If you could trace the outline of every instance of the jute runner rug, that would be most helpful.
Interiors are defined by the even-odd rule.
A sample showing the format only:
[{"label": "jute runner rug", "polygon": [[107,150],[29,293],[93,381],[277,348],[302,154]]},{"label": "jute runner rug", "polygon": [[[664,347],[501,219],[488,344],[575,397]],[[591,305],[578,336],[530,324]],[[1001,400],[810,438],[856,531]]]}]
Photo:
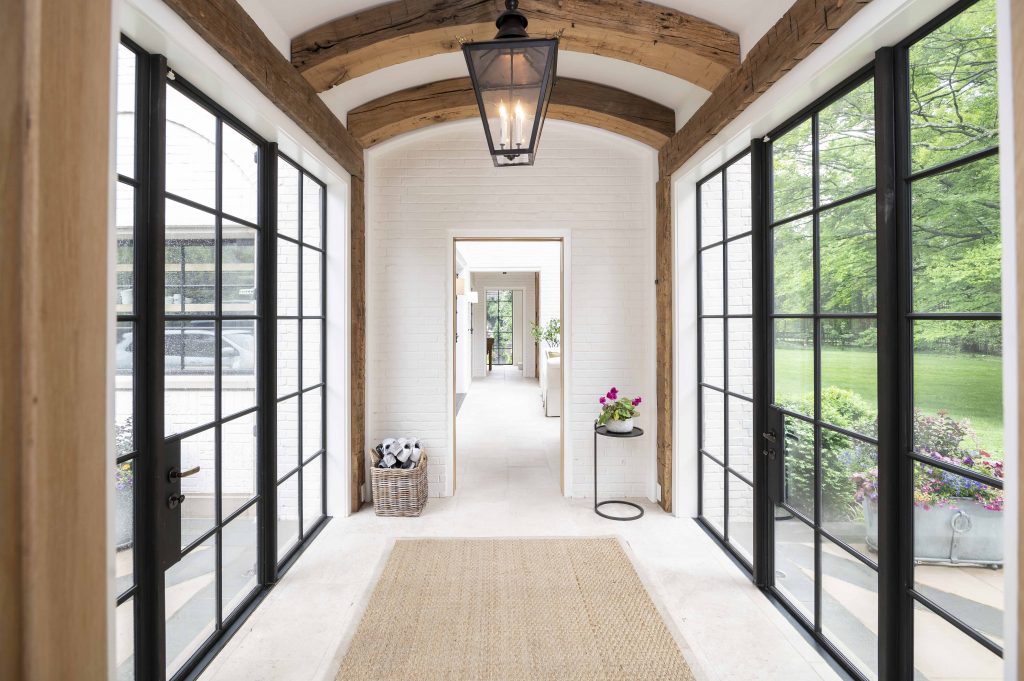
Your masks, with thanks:
[{"label": "jute runner rug", "polygon": [[509,539],[434,539],[398,540],[394,546],[347,651],[337,678],[341,681],[570,681],[695,681],[692,672],[621,544],[614,538],[517,538]]}]

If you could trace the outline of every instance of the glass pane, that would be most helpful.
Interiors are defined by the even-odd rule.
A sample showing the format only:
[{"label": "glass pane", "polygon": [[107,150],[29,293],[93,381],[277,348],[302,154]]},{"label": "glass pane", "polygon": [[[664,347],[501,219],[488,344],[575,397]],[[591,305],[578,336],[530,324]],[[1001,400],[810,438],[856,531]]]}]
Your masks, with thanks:
[{"label": "glass pane", "polygon": [[224,315],[255,315],[257,311],[256,291],[257,287],[257,231],[224,219],[222,230],[222,310]]},{"label": "glass pane", "polygon": [[214,421],[215,360],[218,346],[215,330],[211,322],[167,322],[165,332],[165,435],[183,432]]},{"label": "glass pane", "polygon": [[702,388],[703,430],[703,436],[702,449],[720,460],[724,460],[725,448],[724,441],[725,431],[724,394],[707,388]]},{"label": "glass pane", "polygon": [[257,348],[256,344],[257,332],[255,320],[243,320],[227,321],[223,323],[223,332],[221,346],[222,380],[222,415],[227,416],[255,406],[257,397]]},{"label": "glass pane", "polygon": [[320,316],[322,312],[322,257],[320,253],[307,248],[303,248],[302,276],[303,282],[302,315],[307,316]]},{"label": "glass pane", "polygon": [[299,322],[295,320],[278,320],[277,325],[277,395],[281,396],[297,392],[299,388]]},{"label": "glass pane", "polygon": [[322,332],[323,322],[319,320],[303,320],[303,381],[303,387],[308,387],[323,382],[322,367],[322,349],[323,341]]},{"label": "glass pane", "polygon": [[727,195],[727,228],[728,236],[732,237],[752,230],[751,166],[750,155],[746,154],[726,169]]},{"label": "glass pane", "polygon": [[285,558],[288,551],[299,541],[299,474],[294,474],[286,480],[278,485],[277,496],[277,545],[278,549],[277,558],[279,562]]},{"label": "glass pane", "polygon": [[168,199],[165,203],[166,211],[165,265],[165,311],[169,314],[213,314],[216,310],[216,292],[215,221],[213,215]]},{"label": "glass pane", "polygon": [[702,456],[702,497],[701,516],[711,524],[718,532],[724,536],[725,530],[724,519],[725,515],[724,504],[725,497],[724,484],[724,473],[725,469],[706,456]]},{"label": "glass pane", "polygon": [[116,608],[115,620],[116,637],[115,646],[115,653],[116,681],[133,681],[135,677],[134,663],[135,637],[134,596]]},{"label": "glass pane", "polygon": [[972,460],[1002,462],[1004,450],[1003,441],[1002,364],[1001,322],[997,321],[929,321],[914,322],[914,376],[915,444],[918,451],[928,454],[934,452],[956,463],[962,463],[968,455]]},{"label": "glass pane", "polygon": [[814,268],[813,245],[813,222],[809,217],[773,228],[773,270],[774,312],[796,314],[810,313],[814,311]]},{"label": "glass pane", "polygon": [[998,141],[998,112],[995,0],[983,0],[968,8],[912,46],[909,53],[910,76],[911,154],[913,171],[924,169],[996,145]]},{"label": "glass pane", "polygon": [[915,603],[913,627],[914,631],[914,656],[915,678],[924,681],[942,681],[965,679],[973,681],[1001,681],[1005,678],[1002,659],[989,651],[922,605]]},{"label": "glass pane", "polygon": [[214,115],[173,86],[167,85],[166,94],[166,191],[211,208],[216,208],[216,159],[217,121]]},{"label": "glass pane", "polygon": [[216,580],[216,535],[213,535],[186,555],[165,573],[166,642],[167,677],[173,676],[214,632],[217,617]]},{"label": "glass pane", "polygon": [[745,482],[730,473],[728,477],[728,489],[729,501],[728,520],[729,542],[745,556],[749,561],[753,561],[753,528],[754,524],[753,509],[753,488]]},{"label": "glass pane", "polygon": [[777,506],[774,510],[774,545],[775,585],[793,606],[797,608],[810,623],[814,623],[815,571],[815,539],[813,529],[795,517],[785,507]]},{"label": "glass pane", "polygon": [[131,453],[135,449],[134,438],[134,345],[134,322],[118,322],[116,326],[116,343],[115,347],[116,363],[115,388],[115,456],[120,457]]},{"label": "glass pane", "polygon": [[773,178],[773,211],[772,220],[777,221],[791,215],[803,212],[813,207],[813,155],[812,122],[808,119],[774,141],[771,147]]},{"label": "glass pane", "polygon": [[822,456],[821,469],[822,526],[832,534],[873,561],[877,561],[878,535],[878,453],[874,446],[823,427],[821,431]]},{"label": "glass pane", "polygon": [[705,319],[701,321],[702,329],[702,381],[724,389],[725,385],[724,374],[725,365],[723,321],[719,319]]},{"label": "glass pane", "polygon": [[748,318],[740,318],[728,320],[728,378],[729,390],[736,393],[752,397],[753,363],[753,343],[752,320]]},{"label": "glass pane", "polygon": [[185,548],[212,528],[216,520],[216,497],[215,428],[210,428],[181,441],[181,471],[199,466],[200,470],[197,474],[181,479],[181,492],[186,498],[181,505],[181,547]]},{"label": "glass pane", "polygon": [[223,539],[222,558],[222,604],[224,617],[226,620],[257,586],[257,565],[258,555],[257,512],[255,504],[223,528],[222,535]]},{"label": "glass pane", "polygon": [[253,223],[257,223],[259,202],[258,185],[259,174],[258,155],[258,146],[230,126],[225,124],[222,129],[223,162],[222,167],[222,210],[226,213]]},{"label": "glass pane", "polygon": [[819,157],[819,204],[825,204],[873,187],[875,183],[875,144],[874,81],[870,79],[820,111],[818,115]]},{"label": "glass pane", "polygon": [[700,246],[706,246],[721,241],[723,237],[722,221],[723,217],[723,197],[722,176],[720,172],[699,186],[700,197],[700,219],[701,223]]},{"label": "glass pane", "polygon": [[822,403],[822,419],[838,426],[874,437],[877,431],[877,326],[875,321],[870,319],[822,319],[821,323],[822,337],[821,365]]},{"label": "glass pane", "polygon": [[[915,462],[914,501],[914,583],[921,593],[999,645],[1004,643],[1003,630],[1004,578],[1003,490],[931,466]],[[994,472],[984,461],[967,468],[986,474]]]},{"label": "glass pane", "polygon": [[257,414],[253,413],[227,422],[222,427],[222,492],[222,518],[226,518],[254,497],[257,492]]},{"label": "glass pane", "polygon": [[945,173],[914,182],[911,186],[912,210],[913,303],[915,311],[936,312],[999,312],[1001,304],[1001,254],[998,156],[984,159]]},{"label": "glass pane", "polygon": [[324,459],[322,455],[305,466],[303,470],[303,532],[307,533],[323,515],[323,471]]},{"label": "glass pane", "polygon": [[746,237],[730,242],[727,246],[728,272],[728,314],[752,314],[752,261],[751,238]]},{"label": "glass pane", "polygon": [[728,397],[729,441],[727,463],[732,470],[742,474],[749,480],[753,480],[753,448],[754,444],[753,421],[753,403],[732,396]]},{"label": "glass pane", "polygon": [[878,667],[877,651],[878,647],[878,573],[826,538],[822,538],[822,581],[821,614],[823,633],[868,679],[876,679]]},{"label": "glass pane", "polygon": [[785,435],[784,456],[784,491],[786,503],[809,519],[814,519],[815,498],[814,491],[815,482],[814,428],[810,423],[785,415],[784,420]]},{"label": "glass pane", "polygon": [[317,247],[322,247],[322,226],[321,221],[323,205],[322,200],[322,188],[308,176],[303,176],[303,240],[306,244]]},{"label": "glass pane", "polygon": [[299,396],[277,403],[277,475],[279,479],[297,467],[299,463]]},{"label": "glass pane", "polygon": [[135,177],[135,143],[137,55],[124,45],[118,45],[117,73],[116,158],[117,173],[129,177]]},{"label": "glass pane", "polygon": [[291,164],[279,158],[278,163],[278,181],[277,212],[278,216],[277,227],[278,233],[299,240],[299,171]]},{"label": "glass pane", "polygon": [[323,448],[323,406],[322,389],[318,388],[302,394],[303,434],[303,459],[307,460]]},{"label": "glass pane", "polygon": [[813,320],[802,319],[776,319],[774,323],[774,403],[813,417],[814,364]]},{"label": "glass pane", "polygon": [[701,253],[701,314],[708,315],[719,315],[723,314],[723,250],[723,246],[716,246]]},{"label": "glass pane", "polygon": [[821,308],[823,312],[836,313],[873,313],[876,309],[877,288],[876,269],[876,197],[872,195],[826,210],[820,215],[820,246]]},{"label": "glass pane", "polygon": [[120,595],[134,584],[134,500],[134,460],[115,465],[115,543],[116,547],[115,564],[115,594]]},{"label": "glass pane", "polygon": [[278,238],[277,267],[277,315],[293,317],[299,316],[299,247],[291,242]]},{"label": "glass pane", "polygon": [[117,242],[116,283],[117,294],[115,311],[119,314],[131,314],[134,309],[134,271],[135,253],[134,249],[135,197],[135,188],[119,181],[116,185],[116,207],[115,211]]}]

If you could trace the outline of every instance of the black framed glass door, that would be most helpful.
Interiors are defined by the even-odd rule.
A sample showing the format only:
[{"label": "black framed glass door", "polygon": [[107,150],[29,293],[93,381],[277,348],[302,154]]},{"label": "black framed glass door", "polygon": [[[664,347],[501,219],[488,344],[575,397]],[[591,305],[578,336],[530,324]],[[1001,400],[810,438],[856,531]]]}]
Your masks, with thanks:
[{"label": "black framed glass door", "polygon": [[513,290],[486,290],[486,312],[487,338],[493,339],[492,358],[492,365],[512,365],[514,362],[513,351],[514,313]]}]

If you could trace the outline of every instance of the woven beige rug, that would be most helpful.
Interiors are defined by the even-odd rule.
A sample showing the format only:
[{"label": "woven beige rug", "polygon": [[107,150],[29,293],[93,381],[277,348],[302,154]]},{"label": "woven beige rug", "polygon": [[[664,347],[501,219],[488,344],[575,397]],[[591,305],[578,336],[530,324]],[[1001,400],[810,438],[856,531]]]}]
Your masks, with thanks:
[{"label": "woven beige rug", "polygon": [[398,540],[392,550],[336,677],[340,681],[569,681],[694,681],[694,675],[617,538],[517,538],[513,539],[432,539]]}]

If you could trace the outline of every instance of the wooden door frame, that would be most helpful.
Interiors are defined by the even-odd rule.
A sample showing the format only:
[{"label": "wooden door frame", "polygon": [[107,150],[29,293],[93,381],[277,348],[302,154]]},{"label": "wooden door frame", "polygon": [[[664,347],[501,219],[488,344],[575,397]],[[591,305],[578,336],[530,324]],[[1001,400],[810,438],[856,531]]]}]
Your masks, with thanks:
[{"label": "wooden door frame", "polygon": [[[560,494],[565,495],[566,484],[565,463],[565,409],[566,401],[565,378],[567,374],[565,359],[565,340],[568,336],[565,315],[566,243],[569,237],[564,236],[476,236],[451,234],[448,237],[451,243],[452,264],[457,261],[457,247],[460,242],[498,242],[541,243],[558,242],[560,249],[560,320],[562,327],[560,347],[561,359],[561,379],[559,424],[560,428]],[[455,369],[457,358],[454,340],[457,330],[457,321],[454,311],[457,304],[456,279],[453,268],[448,268],[451,280],[449,304],[452,320],[449,337],[445,342],[451,342],[452,350],[451,411],[450,423],[451,441],[451,487],[453,496],[457,488],[457,427]],[[539,299],[539,286],[535,286],[535,299]],[[535,308],[535,316],[539,314],[539,304]],[[539,351],[536,355],[539,361]]]}]

